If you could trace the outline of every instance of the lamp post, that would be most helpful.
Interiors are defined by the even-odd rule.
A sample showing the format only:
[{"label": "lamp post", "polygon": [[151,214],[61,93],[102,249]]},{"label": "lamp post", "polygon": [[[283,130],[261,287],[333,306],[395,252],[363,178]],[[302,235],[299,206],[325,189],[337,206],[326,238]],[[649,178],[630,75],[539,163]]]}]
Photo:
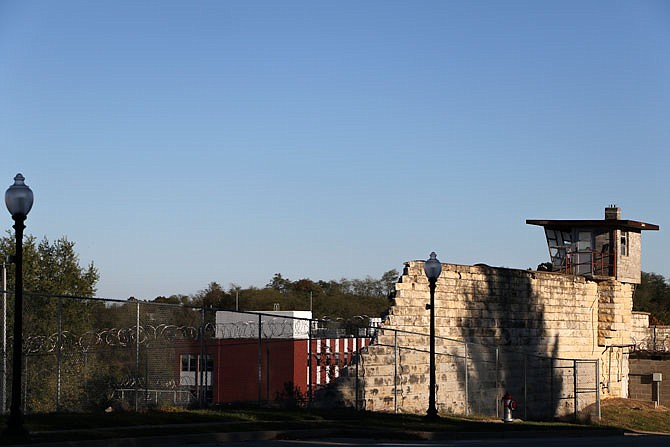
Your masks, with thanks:
[{"label": "lamp post", "polygon": [[2,296],[3,296],[2,303],[2,378],[0,384],[0,389],[2,396],[2,400],[0,403],[0,412],[4,415],[6,412],[7,390],[6,384],[7,372],[7,315],[7,267],[5,262],[3,259],[2,266],[2,277],[3,281],[2,285],[3,289]]},{"label": "lamp post", "polygon": [[22,310],[23,288],[22,267],[23,249],[22,244],[23,238],[24,222],[33,204],[33,192],[24,182],[25,178],[19,173],[14,177],[14,184],[9,187],[5,194],[5,203],[15,223],[13,227],[16,235],[16,250],[14,259],[15,269],[15,289],[14,312],[13,339],[12,380],[10,414],[7,423],[6,433],[13,435],[23,435],[27,433],[23,425],[23,416],[21,412],[21,389],[22,367]]},{"label": "lamp post", "polygon": [[436,253],[432,252],[429,259],[424,264],[424,271],[429,281],[430,297],[430,304],[426,306],[430,311],[430,352],[429,375],[429,404],[427,412],[427,417],[431,419],[438,419],[438,413],[436,407],[436,363],[435,359],[436,355],[435,350],[435,292],[437,279],[439,278],[442,268],[440,261],[436,257]]}]

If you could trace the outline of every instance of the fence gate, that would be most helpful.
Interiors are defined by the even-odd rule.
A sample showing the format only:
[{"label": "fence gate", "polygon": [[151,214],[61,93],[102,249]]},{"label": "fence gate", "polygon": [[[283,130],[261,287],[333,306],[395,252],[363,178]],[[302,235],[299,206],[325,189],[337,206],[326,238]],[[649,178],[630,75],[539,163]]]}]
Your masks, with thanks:
[{"label": "fence gate", "polygon": [[595,405],[590,415],[600,421],[601,417],[600,401],[599,372],[599,360],[574,360],[573,372],[574,376],[574,399],[575,419],[591,403],[595,401]]}]

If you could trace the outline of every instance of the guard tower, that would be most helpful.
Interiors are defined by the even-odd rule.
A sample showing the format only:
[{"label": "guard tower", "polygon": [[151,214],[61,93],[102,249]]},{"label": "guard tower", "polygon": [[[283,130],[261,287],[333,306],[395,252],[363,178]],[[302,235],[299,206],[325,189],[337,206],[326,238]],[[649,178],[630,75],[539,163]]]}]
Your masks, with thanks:
[{"label": "guard tower", "polygon": [[630,220],[621,220],[621,208],[611,205],[605,209],[605,220],[526,220],[527,224],[536,225],[544,227],[551,260],[551,270],[576,275],[594,277],[612,277],[621,282],[639,284],[641,280],[641,231],[646,230],[659,230],[659,225]]}]

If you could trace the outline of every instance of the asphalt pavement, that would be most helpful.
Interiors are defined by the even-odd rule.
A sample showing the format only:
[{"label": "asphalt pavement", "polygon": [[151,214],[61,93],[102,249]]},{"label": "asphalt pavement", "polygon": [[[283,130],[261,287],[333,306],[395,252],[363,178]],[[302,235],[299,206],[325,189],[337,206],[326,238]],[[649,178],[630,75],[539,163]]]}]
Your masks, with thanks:
[{"label": "asphalt pavement", "polygon": [[288,430],[286,431],[259,431],[224,433],[208,433],[94,440],[82,440],[74,439],[67,441],[15,444],[15,446],[36,447],[186,447],[344,447],[364,446],[395,447],[468,447],[472,446],[495,447],[524,447],[528,446],[557,447],[630,447],[662,447],[670,447],[670,435],[626,434],[620,431],[604,431],[594,435],[593,431],[551,431],[496,433],[456,433],[450,432],[408,433],[405,439],[399,440],[372,430],[369,436],[344,437],[347,435],[331,430]]}]

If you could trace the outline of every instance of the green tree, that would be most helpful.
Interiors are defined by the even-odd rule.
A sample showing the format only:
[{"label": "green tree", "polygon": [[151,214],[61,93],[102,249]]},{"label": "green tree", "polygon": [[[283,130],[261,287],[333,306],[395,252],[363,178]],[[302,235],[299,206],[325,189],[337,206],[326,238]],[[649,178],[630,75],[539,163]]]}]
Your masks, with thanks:
[{"label": "green tree", "polygon": [[[81,378],[86,376],[83,369],[84,362],[64,354],[58,364],[53,341],[62,340],[69,334],[81,335],[92,329],[93,317],[104,310],[104,305],[97,301],[69,298],[71,296],[88,299],[94,295],[99,274],[93,263],[84,268],[80,265],[74,242],[62,237],[52,242],[45,238],[38,243],[34,236],[24,236],[23,251],[24,298],[23,314],[24,328],[23,334],[26,367],[25,386],[28,391],[27,405],[31,411],[53,411],[56,400],[56,370],[60,371],[63,385],[59,395],[61,402],[76,402],[83,396],[81,386],[84,382]],[[13,305],[15,281],[15,268],[8,268],[8,324],[14,324]],[[0,254],[3,258],[15,252],[15,236],[9,232],[0,239]]]},{"label": "green tree", "polygon": [[393,269],[388,271],[383,274],[380,280],[382,284],[384,292],[388,297],[394,290],[395,286],[399,278],[399,272],[395,269]]},{"label": "green tree", "polygon": [[663,276],[655,273],[650,273],[642,272],[641,277],[641,283],[636,288],[633,299],[633,306],[634,310],[648,312],[651,314],[651,319],[653,324],[670,324],[670,285]]},{"label": "green tree", "polygon": [[306,297],[310,295],[322,294],[323,292],[319,284],[309,279],[301,279],[291,284],[290,289],[292,292]]},{"label": "green tree", "polygon": [[291,280],[282,277],[281,273],[276,273],[273,277],[270,283],[266,284],[266,288],[270,289],[274,289],[286,294],[291,286]]},{"label": "green tree", "polygon": [[[63,236],[51,243],[46,237],[38,243],[34,236],[26,236],[23,244],[24,303],[24,326],[26,335],[42,335],[56,331],[56,316],[61,315],[70,325],[69,330],[81,330],[90,327],[90,321],[88,317],[93,309],[98,309],[100,305],[77,300],[58,300],[53,297],[66,295],[86,298],[94,296],[99,275],[97,268],[91,263],[86,267],[80,266],[79,257],[75,250],[75,243]],[[3,257],[15,254],[15,237],[9,233],[0,240],[0,252]],[[15,285],[14,268],[8,268],[8,290],[13,290]],[[14,306],[8,306],[10,315]]]},{"label": "green tree", "polygon": [[198,292],[192,297],[191,301],[192,305],[208,307],[224,307],[229,296],[223,288],[216,282],[210,282],[206,288]]},{"label": "green tree", "polygon": [[[357,316],[366,315],[370,317],[377,317],[389,308],[388,296],[399,275],[395,269],[384,273],[380,279],[375,279],[369,276],[364,279],[355,279],[351,280],[344,278],[339,281],[332,280],[326,281],[322,280],[316,281],[306,278],[295,281],[288,280],[280,273],[276,273],[268,284],[262,289],[251,287],[245,289],[233,283],[224,300],[218,300],[213,307],[224,310],[235,310],[235,299],[239,297],[239,311],[270,311],[278,304],[281,310],[312,310],[315,318],[326,316],[332,319],[350,319]],[[208,288],[195,294],[190,300],[198,306],[207,301],[207,297],[221,293],[220,287],[211,282]]]}]

